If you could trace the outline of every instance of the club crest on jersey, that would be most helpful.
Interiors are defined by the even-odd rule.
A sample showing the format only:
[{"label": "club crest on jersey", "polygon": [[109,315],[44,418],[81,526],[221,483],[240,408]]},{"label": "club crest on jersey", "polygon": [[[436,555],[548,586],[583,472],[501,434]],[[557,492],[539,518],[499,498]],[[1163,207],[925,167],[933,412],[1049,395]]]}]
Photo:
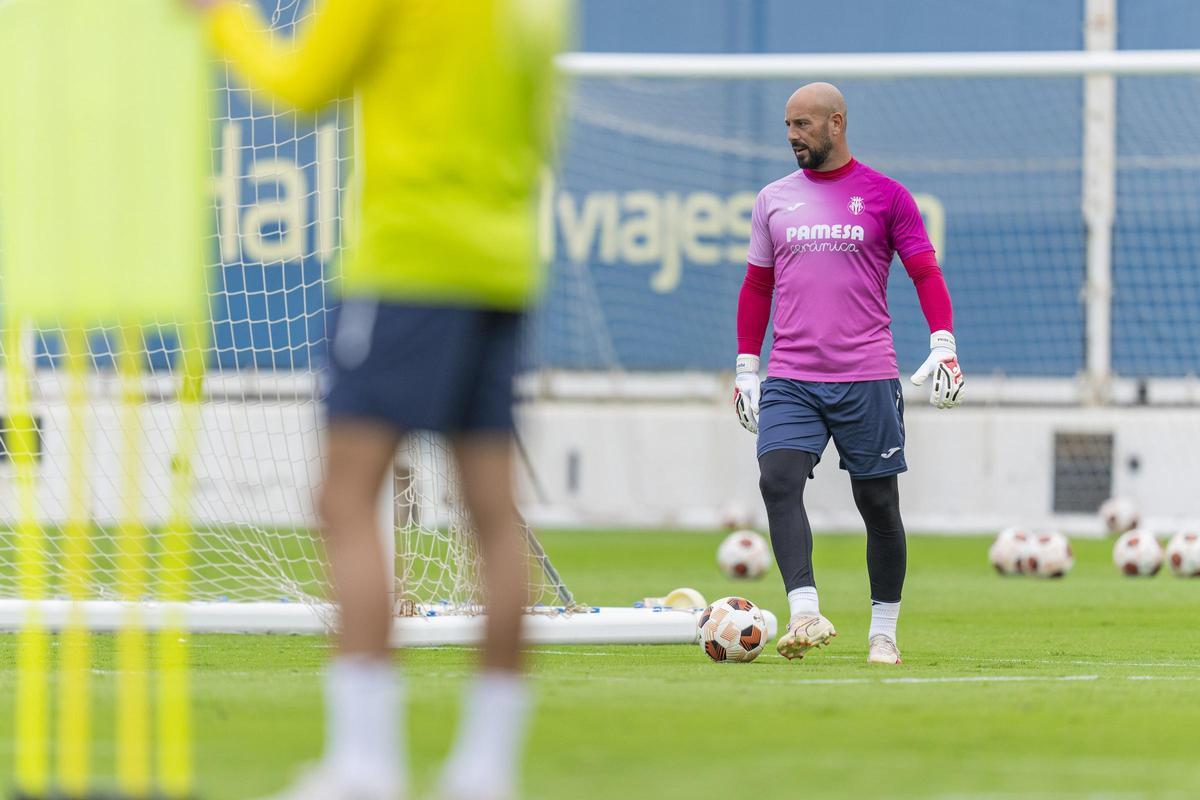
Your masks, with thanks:
[{"label": "club crest on jersey", "polygon": [[865,209],[864,199],[860,196],[852,196],[848,203],[848,210],[855,215],[860,215]]}]

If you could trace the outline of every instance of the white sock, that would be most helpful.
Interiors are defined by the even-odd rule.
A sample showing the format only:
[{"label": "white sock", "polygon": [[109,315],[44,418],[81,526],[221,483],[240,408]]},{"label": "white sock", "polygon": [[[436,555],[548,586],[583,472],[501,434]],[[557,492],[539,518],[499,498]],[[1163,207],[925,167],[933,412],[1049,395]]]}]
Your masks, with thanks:
[{"label": "white sock", "polygon": [[452,797],[511,797],[515,791],[518,762],[524,741],[530,702],[528,688],[522,675],[501,671],[490,671],[480,675],[464,694],[464,706],[455,743],[443,770],[442,789]]},{"label": "white sock", "polygon": [[868,638],[880,633],[885,634],[891,638],[893,642],[897,641],[896,635],[898,619],[900,608],[900,602],[892,603],[885,603],[872,601],[871,612],[871,621]]},{"label": "white sock", "polygon": [[816,588],[811,586],[794,589],[787,594],[790,610],[790,614],[793,618],[798,615],[819,615],[819,607],[818,596]]},{"label": "white sock", "polygon": [[379,659],[363,656],[338,656],[331,662],[326,675],[326,734],[325,763],[348,785],[393,792],[403,787],[406,781],[406,759],[400,748],[400,683],[390,659]]}]

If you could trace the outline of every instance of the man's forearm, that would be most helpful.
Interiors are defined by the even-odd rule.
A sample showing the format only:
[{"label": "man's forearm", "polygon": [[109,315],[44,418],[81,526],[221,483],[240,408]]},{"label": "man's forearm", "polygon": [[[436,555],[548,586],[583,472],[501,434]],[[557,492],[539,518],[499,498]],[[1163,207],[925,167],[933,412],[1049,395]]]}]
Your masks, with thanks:
[{"label": "man's forearm", "polygon": [[915,286],[920,304],[931,332],[941,330],[953,332],[953,315],[951,299],[944,276],[934,253],[930,252],[916,255],[904,261],[904,265]]},{"label": "man's forearm", "polygon": [[737,316],[737,336],[738,354],[760,354],[770,314],[774,283],[774,270],[749,264],[739,297]]}]

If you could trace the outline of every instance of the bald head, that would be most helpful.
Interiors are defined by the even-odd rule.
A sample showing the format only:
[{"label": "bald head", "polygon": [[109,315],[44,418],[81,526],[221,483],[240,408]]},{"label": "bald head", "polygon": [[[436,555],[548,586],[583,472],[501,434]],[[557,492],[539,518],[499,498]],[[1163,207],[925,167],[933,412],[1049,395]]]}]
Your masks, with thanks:
[{"label": "bald head", "polygon": [[814,82],[801,87],[790,96],[785,107],[785,120],[788,130],[788,138],[799,166],[806,169],[821,170],[836,169],[849,161],[850,157],[845,137],[847,111],[844,97],[834,84]]},{"label": "bald head", "polygon": [[790,97],[786,105],[788,116],[792,116],[792,112],[815,114],[827,117],[835,113],[841,114],[844,118],[846,114],[846,105],[842,93],[833,84],[822,82],[815,82],[803,86],[796,90]]}]

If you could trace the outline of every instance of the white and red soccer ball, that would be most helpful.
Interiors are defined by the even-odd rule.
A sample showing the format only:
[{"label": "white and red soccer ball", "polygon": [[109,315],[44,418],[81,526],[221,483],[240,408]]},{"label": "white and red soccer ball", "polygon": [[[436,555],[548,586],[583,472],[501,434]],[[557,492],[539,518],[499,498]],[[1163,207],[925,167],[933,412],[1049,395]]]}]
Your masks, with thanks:
[{"label": "white and red soccer ball", "polygon": [[1165,550],[1165,559],[1172,572],[1179,577],[1200,577],[1200,531],[1192,530],[1183,530],[1172,537]]},{"label": "white and red soccer ball", "polygon": [[989,561],[997,572],[1005,575],[1026,574],[1047,578],[1063,577],[1074,566],[1074,556],[1068,538],[1059,532],[1033,532],[1020,527],[1010,527],[1001,531],[989,549]]},{"label": "white and red soccer ball", "polygon": [[762,652],[768,637],[767,623],[761,610],[747,599],[739,597],[725,597],[714,602],[703,610],[698,620],[700,649],[714,662],[751,662]]},{"label": "white and red soccer ball", "polygon": [[1034,534],[1019,527],[1010,527],[1001,531],[989,549],[989,561],[999,574],[1010,575],[1020,574],[1023,570],[1024,565],[1023,560],[1027,558],[1034,545]]},{"label": "white and red soccer ball", "polygon": [[1140,514],[1136,504],[1127,498],[1119,497],[1112,497],[1105,501],[1099,508],[1099,514],[1107,532],[1111,535],[1120,535],[1136,528],[1140,522]]},{"label": "white and red soccer ball", "polygon": [[772,562],[771,549],[764,537],[752,530],[739,530],[731,533],[722,541],[717,552],[717,563],[722,573],[731,578],[738,579],[759,579],[770,569]]},{"label": "white and red soccer ball", "polygon": [[1141,528],[1136,528],[1121,535],[1116,542],[1113,549],[1113,562],[1122,573],[1128,576],[1151,576],[1157,574],[1161,568],[1164,558],[1163,548],[1151,531]]},{"label": "white and red soccer ball", "polygon": [[1074,556],[1068,538],[1060,532],[1043,532],[1035,535],[1031,546],[1024,556],[1022,572],[1044,578],[1061,578],[1074,566]]}]

